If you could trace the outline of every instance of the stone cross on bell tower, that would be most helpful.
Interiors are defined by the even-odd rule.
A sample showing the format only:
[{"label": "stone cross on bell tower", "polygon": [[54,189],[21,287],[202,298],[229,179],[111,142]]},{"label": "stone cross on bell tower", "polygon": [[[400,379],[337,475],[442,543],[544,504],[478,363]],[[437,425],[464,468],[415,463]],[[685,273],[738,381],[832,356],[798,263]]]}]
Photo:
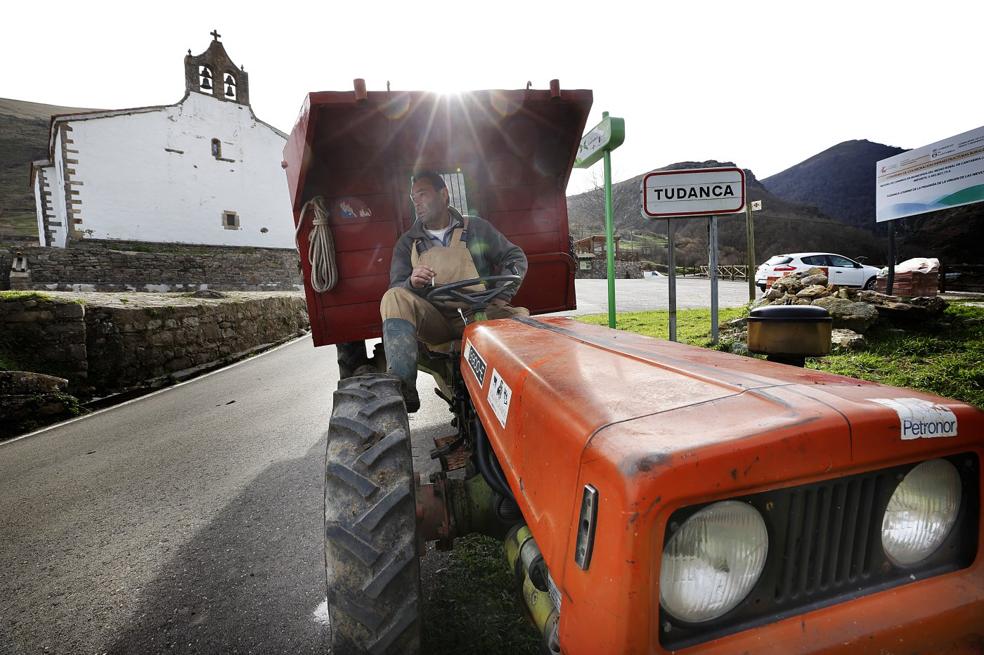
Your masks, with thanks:
[{"label": "stone cross on bell tower", "polygon": [[237,68],[230,58],[219,40],[221,36],[216,29],[209,34],[214,37],[207,50],[198,56],[192,56],[190,49],[185,57],[185,72],[186,92],[194,92],[210,95],[220,100],[249,105],[248,75],[242,67]]}]

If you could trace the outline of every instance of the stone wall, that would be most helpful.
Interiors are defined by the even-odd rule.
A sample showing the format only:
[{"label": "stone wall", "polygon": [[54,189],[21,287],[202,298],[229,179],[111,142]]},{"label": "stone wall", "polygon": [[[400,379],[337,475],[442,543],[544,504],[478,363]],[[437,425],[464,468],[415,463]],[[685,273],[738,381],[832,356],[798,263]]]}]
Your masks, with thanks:
[{"label": "stone wall", "polygon": [[261,293],[231,292],[218,299],[193,298],[171,294],[100,294],[7,292],[0,295],[0,356],[8,368],[36,371],[69,379],[69,391],[82,397],[99,396],[134,387],[165,382],[169,377],[224,363],[260,347],[300,333],[308,327],[305,299],[298,293]]},{"label": "stone wall", "polygon": [[192,291],[202,289],[260,291],[302,289],[298,253],[293,250],[261,248],[136,243],[132,242],[87,240],[73,243],[67,248],[24,247],[20,244],[0,243],[0,289],[10,288],[10,266],[14,254],[20,249],[28,258],[30,279],[26,288],[41,290],[90,291]]},{"label": "stone wall", "polygon": [[53,299],[37,293],[8,293],[0,295],[0,357],[7,368],[40,372],[68,379],[70,383],[69,390],[75,393],[87,385],[88,368],[86,346],[85,308],[81,303],[66,299]]},{"label": "stone wall", "polygon": [[[575,275],[577,279],[607,279],[607,260],[603,257],[597,257],[591,261],[592,267],[590,270],[581,270],[579,265]],[[616,271],[615,276],[618,279],[639,279],[643,278],[643,270],[640,262],[633,262],[617,260],[615,262]]]},{"label": "stone wall", "polygon": [[187,370],[210,365],[299,333],[308,326],[305,300],[300,296],[282,296],[250,300],[231,298],[225,300],[138,308],[111,306],[89,307],[85,318],[87,334],[86,346],[89,357],[89,383],[102,391],[117,391]]}]

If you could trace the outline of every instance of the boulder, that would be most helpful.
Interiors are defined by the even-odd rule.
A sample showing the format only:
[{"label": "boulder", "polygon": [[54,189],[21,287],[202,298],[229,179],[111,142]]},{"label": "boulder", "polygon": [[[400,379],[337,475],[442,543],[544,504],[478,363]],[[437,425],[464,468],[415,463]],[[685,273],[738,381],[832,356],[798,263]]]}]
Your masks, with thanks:
[{"label": "boulder", "polygon": [[829,281],[827,276],[820,272],[819,274],[806,276],[802,280],[802,284],[807,287],[815,285],[819,285],[825,287],[828,285]]},{"label": "boulder", "polygon": [[843,352],[861,350],[866,346],[866,341],[864,336],[851,330],[843,329],[833,329],[831,335],[831,343],[833,352]]},{"label": "boulder", "polygon": [[826,285],[814,284],[805,287],[794,295],[798,296],[796,297],[809,299],[822,297],[826,295],[828,291]]},{"label": "boulder", "polygon": [[794,294],[803,288],[803,284],[800,278],[794,275],[792,276],[785,276],[780,278],[773,283],[773,288],[776,288],[785,293],[789,293]]},{"label": "boulder", "polygon": [[773,286],[764,294],[764,298],[768,300],[777,300],[783,296],[783,292],[779,287]]},{"label": "boulder", "polygon": [[838,297],[829,296],[817,299],[813,304],[827,309],[833,320],[833,329],[844,328],[859,333],[863,333],[877,321],[880,313],[871,305],[864,302],[854,302]]}]

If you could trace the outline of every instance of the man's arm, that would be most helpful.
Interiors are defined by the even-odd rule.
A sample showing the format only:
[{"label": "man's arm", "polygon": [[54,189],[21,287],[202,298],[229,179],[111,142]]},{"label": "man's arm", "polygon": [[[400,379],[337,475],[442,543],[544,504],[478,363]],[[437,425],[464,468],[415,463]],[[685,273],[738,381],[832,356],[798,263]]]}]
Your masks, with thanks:
[{"label": "man's arm", "polygon": [[[479,270],[481,275],[502,274],[513,274],[525,278],[528,267],[528,262],[523,250],[511,242],[486,220],[478,218],[471,218],[472,224],[472,235],[469,239],[469,247],[473,253],[480,255],[481,260],[488,263],[488,270]],[[500,298],[506,301],[510,300],[515,292],[503,294]]]},{"label": "man's arm", "polygon": [[412,271],[411,256],[412,240],[403,235],[397,242],[394,248],[391,263],[389,288],[400,287],[406,288],[416,293],[421,294],[421,289],[414,288],[410,281]]}]

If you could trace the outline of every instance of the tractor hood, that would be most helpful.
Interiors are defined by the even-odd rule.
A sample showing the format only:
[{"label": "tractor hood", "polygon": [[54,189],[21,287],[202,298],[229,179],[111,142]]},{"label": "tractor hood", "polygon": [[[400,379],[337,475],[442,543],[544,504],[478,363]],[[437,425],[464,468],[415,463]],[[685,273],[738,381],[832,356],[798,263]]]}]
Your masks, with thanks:
[{"label": "tractor hood", "polygon": [[[954,452],[970,449],[972,435],[984,433],[984,413],[961,403],[916,392],[583,324],[563,317],[482,322],[468,327],[464,339],[463,377],[522,511],[552,571],[562,578],[562,571],[574,566],[572,556],[583,484],[592,484],[600,493],[599,529],[610,535],[640,535],[641,528],[676,508],[760,489],[842,475],[857,468],[937,456],[943,446]],[[960,424],[959,435],[944,439],[901,438],[900,406],[939,406]]]}]

